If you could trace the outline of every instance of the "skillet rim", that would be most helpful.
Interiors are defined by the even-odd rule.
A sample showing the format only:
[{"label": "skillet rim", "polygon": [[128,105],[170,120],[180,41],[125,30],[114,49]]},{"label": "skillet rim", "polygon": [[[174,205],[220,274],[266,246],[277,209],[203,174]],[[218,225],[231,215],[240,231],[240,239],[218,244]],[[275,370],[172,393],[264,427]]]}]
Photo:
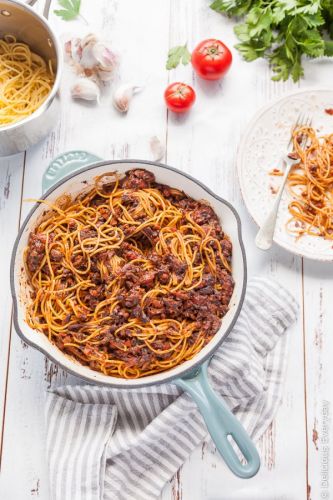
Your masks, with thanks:
[{"label": "skillet rim", "polygon": [[[66,372],[90,384],[105,387],[121,389],[134,389],[168,383],[179,378],[190,376],[206,361],[213,356],[214,352],[219,348],[234,327],[242,308],[245,296],[247,281],[247,262],[244,244],[242,237],[242,226],[240,217],[237,211],[231,203],[219,196],[199,180],[184,172],[174,167],[158,162],[136,159],[123,159],[121,160],[104,160],[97,162],[76,170],[57,182],[38,198],[41,200],[47,199],[52,192],[69,180],[83,173],[105,165],[128,164],[136,164],[156,166],[179,174],[196,184],[219,202],[227,206],[231,211],[236,219],[238,239],[242,257],[244,274],[242,287],[239,302],[229,326],[215,346],[210,348],[202,359],[197,361],[176,375],[172,375],[168,376],[162,380],[144,382],[145,377],[141,377],[142,383],[131,384],[131,379],[122,379],[127,381],[122,384],[112,382],[108,383],[96,380],[92,380],[84,375],[79,374],[73,369],[66,367],[60,362],[54,358],[50,352],[26,338],[19,325],[18,316],[18,301],[15,290],[15,283],[14,272],[18,246],[24,230],[32,216],[40,204],[36,203],[29,212],[22,224],[16,237],[12,252],[10,266],[10,284],[13,303],[13,321],[16,333],[25,343],[39,351],[51,361],[57,365]],[[167,370],[160,375],[162,375],[168,372]]]}]

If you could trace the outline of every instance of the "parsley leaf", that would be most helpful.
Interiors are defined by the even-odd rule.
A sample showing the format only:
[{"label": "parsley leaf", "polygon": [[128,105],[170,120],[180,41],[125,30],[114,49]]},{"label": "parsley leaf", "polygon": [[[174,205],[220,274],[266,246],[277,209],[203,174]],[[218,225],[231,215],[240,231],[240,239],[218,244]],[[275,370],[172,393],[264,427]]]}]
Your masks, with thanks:
[{"label": "parsley leaf", "polygon": [[333,57],[333,0],[214,0],[210,7],[214,10],[230,17],[235,17],[237,21],[243,16],[243,22],[235,26],[234,30],[240,42],[236,46],[246,61],[252,61],[258,58],[265,58],[269,63],[274,73],[273,80],[286,80],[291,77],[296,83],[303,75],[302,56],[319,57],[325,54]]},{"label": "parsley leaf", "polygon": [[246,13],[251,6],[252,0],[214,0],[210,6],[214,10],[221,13],[225,13],[229,16],[240,16]]},{"label": "parsley leaf", "polygon": [[75,19],[79,14],[81,5],[81,0],[58,0],[59,5],[64,9],[54,10],[54,13],[58,16],[67,21]]},{"label": "parsley leaf", "polygon": [[182,62],[183,65],[187,65],[190,62],[191,58],[191,54],[188,49],[187,44],[180,46],[176,46],[170,49],[168,53],[168,57],[166,65],[166,69],[169,70],[175,68]]}]

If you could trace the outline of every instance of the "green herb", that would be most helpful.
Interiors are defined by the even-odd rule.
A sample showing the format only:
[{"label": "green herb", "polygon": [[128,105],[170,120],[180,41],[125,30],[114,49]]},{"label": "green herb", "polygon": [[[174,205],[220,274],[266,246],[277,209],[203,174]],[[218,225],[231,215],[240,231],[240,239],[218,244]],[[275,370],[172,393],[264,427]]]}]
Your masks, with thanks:
[{"label": "green herb", "polygon": [[79,16],[81,3],[81,0],[58,0],[59,5],[64,8],[59,10],[54,10],[54,13],[58,16],[67,21],[72,20]]},{"label": "green herb", "polygon": [[183,65],[187,65],[190,62],[191,58],[191,54],[188,49],[186,43],[185,45],[179,46],[174,47],[170,49],[168,53],[168,57],[166,65],[166,69],[169,70],[175,68],[182,62]]},{"label": "green herb", "polygon": [[302,57],[304,55],[314,58],[326,55],[333,56],[333,0],[214,0],[210,7],[214,10],[230,17],[237,17],[244,16],[244,22],[235,26],[234,30],[240,42],[236,46],[246,61],[252,61],[258,58],[263,58],[267,59],[275,74],[272,80],[287,80],[290,76],[295,83],[303,76]]}]

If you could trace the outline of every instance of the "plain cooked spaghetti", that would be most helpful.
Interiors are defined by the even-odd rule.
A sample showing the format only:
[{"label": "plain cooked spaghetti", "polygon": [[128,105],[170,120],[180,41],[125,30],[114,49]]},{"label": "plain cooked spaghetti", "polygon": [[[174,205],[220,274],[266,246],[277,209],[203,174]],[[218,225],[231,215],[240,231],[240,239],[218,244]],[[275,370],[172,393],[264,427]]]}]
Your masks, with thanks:
[{"label": "plain cooked spaghetti", "polygon": [[8,125],[22,120],[36,111],[45,100],[50,92],[54,82],[54,78],[51,65],[48,66],[41,56],[31,51],[28,45],[24,43],[17,42],[15,37],[11,35],[7,35],[2,39],[0,39],[0,126]]},{"label": "plain cooked spaghetti", "polygon": [[65,196],[48,212],[46,217],[31,234],[25,256],[26,266],[32,288],[32,302],[27,314],[27,321],[31,327],[43,332],[63,351],[75,357],[78,361],[106,374],[127,378],[135,378],[167,370],[193,357],[216,333],[227,310],[233,290],[233,283],[230,266],[232,247],[229,239],[223,232],[216,214],[207,204],[192,199],[178,190],[156,183],[153,174],[144,170],[135,169],[128,172],[121,181],[110,178],[110,173],[97,179],[94,188],[72,201]]},{"label": "plain cooked spaghetti", "polygon": [[[305,234],[323,237],[327,239],[333,239],[333,133],[319,138],[313,128],[305,127],[293,131],[293,143],[294,153],[300,161],[293,169],[288,178],[288,186],[294,199],[289,205],[289,211],[292,216],[287,225],[288,230],[298,236]],[[302,138],[306,138],[306,147],[301,147]]]}]

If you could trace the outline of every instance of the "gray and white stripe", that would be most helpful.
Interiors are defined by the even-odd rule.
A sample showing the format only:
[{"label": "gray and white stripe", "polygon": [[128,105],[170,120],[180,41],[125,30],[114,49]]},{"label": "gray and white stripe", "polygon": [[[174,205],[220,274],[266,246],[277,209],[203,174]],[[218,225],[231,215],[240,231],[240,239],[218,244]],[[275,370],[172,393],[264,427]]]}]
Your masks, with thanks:
[{"label": "gray and white stripe", "polygon": [[[72,386],[58,387],[47,393],[46,412],[47,441],[46,445],[50,476],[51,500],[151,500],[157,498],[166,482],[171,478],[198,444],[207,438],[207,432],[201,416],[192,400],[175,386],[167,384],[128,391],[90,386]],[[277,283],[267,279],[256,278],[249,283],[243,309],[233,330],[214,356],[209,369],[214,387],[226,400],[252,437],[257,440],[271,423],[282,397],[283,381],[287,363],[288,337],[285,330],[296,320],[298,306],[291,294]]]}]

